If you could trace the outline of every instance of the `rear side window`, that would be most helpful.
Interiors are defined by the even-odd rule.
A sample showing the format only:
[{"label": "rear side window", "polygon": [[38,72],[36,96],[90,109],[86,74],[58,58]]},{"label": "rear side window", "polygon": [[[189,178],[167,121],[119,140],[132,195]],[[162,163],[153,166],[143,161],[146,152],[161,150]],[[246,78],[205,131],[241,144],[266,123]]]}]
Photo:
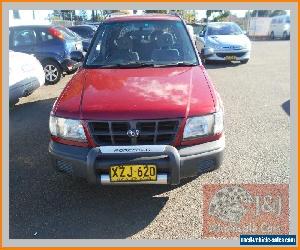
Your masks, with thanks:
[{"label": "rear side window", "polygon": [[13,45],[14,47],[29,46],[36,44],[36,35],[34,31],[30,29],[26,29],[24,30],[16,30],[14,31],[13,40]]},{"label": "rear side window", "polygon": [[55,38],[47,31],[39,31],[40,38],[42,42],[46,42],[47,41],[52,40]]}]

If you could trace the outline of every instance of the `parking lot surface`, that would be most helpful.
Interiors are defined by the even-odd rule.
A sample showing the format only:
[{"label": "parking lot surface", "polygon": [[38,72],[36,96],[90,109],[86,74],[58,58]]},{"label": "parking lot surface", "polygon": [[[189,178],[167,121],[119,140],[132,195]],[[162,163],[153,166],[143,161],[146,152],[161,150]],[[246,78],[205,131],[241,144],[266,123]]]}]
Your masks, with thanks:
[{"label": "parking lot surface", "polygon": [[52,169],[48,152],[49,133],[48,128],[49,113],[55,100],[71,76],[66,76],[56,85],[42,87],[27,98],[23,98],[19,104],[10,110],[10,167],[10,238],[53,238],[57,239],[74,238],[120,238],[143,239],[194,239],[202,237],[202,185],[210,183],[289,183],[290,126],[289,115],[290,83],[290,41],[263,41],[252,43],[252,56],[248,64],[242,65],[234,63],[206,65],[208,72],[223,100],[225,108],[225,123],[226,145],[224,164],[218,170],[184,182],[177,187],[158,186],[90,186],[83,180],[73,179],[57,172]]}]

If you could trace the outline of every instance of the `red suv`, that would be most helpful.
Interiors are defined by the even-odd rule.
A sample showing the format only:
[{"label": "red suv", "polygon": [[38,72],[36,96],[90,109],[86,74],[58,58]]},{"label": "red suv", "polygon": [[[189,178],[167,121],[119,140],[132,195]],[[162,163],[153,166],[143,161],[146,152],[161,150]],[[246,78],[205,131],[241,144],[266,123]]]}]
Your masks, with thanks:
[{"label": "red suv", "polygon": [[[194,176],[218,168],[222,162],[225,143],[223,128],[223,108],[221,100],[209,78],[190,37],[186,26],[180,17],[171,15],[137,15],[109,18],[100,25],[93,39],[82,66],[69,82],[53,106],[50,117],[50,126],[51,138],[49,149],[56,169],[80,177],[86,178],[90,183],[113,184],[179,184],[182,178]],[[80,51],[71,59],[79,61],[84,59]]]}]

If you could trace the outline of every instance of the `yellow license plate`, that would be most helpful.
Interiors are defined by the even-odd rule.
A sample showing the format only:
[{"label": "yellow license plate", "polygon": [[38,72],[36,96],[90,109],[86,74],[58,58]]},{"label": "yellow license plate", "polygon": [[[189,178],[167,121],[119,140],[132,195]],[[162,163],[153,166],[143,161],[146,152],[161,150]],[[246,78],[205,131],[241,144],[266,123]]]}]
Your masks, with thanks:
[{"label": "yellow license plate", "polygon": [[227,56],[226,55],[225,60],[231,61],[235,61],[236,60],[236,56]]},{"label": "yellow license plate", "polygon": [[110,169],[110,181],[113,182],[130,182],[149,181],[156,181],[157,179],[157,170],[155,165],[120,165],[118,166],[111,166]]}]

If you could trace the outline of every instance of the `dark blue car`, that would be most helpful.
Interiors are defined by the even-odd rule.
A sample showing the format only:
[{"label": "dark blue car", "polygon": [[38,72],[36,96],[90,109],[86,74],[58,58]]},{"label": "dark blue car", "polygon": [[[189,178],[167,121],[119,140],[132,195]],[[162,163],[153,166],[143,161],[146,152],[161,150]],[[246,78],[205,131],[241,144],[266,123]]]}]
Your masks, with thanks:
[{"label": "dark blue car", "polygon": [[49,25],[45,26],[37,25],[27,25],[24,26],[9,27],[9,46],[10,50],[34,55],[42,63],[45,73],[45,79],[48,84],[54,84],[59,81],[63,72],[72,73],[79,67],[79,63],[71,59],[73,51],[83,51],[82,40],[66,27]]},{"label": "dark blue car", "polygon": [[98,28],[94,25],[75,25],[77,26],[72,26],[67,28],[71,30],[74,32],[78,35],[83,39],[82,44],[83,42],[83,50],[87,52],[90,45],[92,39],[97,29]]}]

